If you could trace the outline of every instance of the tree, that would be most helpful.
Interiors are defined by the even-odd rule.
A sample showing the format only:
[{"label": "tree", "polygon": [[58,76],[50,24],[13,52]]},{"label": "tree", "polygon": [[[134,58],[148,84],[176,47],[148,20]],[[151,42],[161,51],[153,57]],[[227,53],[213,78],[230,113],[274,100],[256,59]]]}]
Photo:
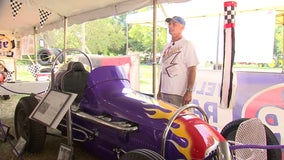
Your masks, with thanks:
[{"label": "tree", "polygon": [[[143,52],[152,53],[153,37],[153,27],[151,26],[142,25],[136,24],[138,25],[132,25],[130,30],[129,31],[130,44],[130,48],[134,50],[134,51],[138,51]],[[161,52],[166,42],[166,28],[158,27],[157,30],[157,40],[156,44],[157,48],[157,52]]]},{"label": "tree", "polygon": [[[125,54],[125,47],[126,39],[124,27],[119,23],[112,17],[108,17],[110,18],[101,19],[88,22],[85,23],[85,35],[86,45],[92,54],[108,55],[112,55]],[[77,24],[70,26],[67,30],[67,48],[76,48],[81,49],[82,44],[81,44],[82,32],[82,28],[81,24]],[[63,49],[63,35],[64,33],[62,28],[57,30],[49,31],[48,36],[44,36],[46,41],[49,40],[48,43],[50,48],[56,48]],[[52,39],[54,41],[49,41]]]},{"label": "tree", "polygon": [[282,33],[283,29],[282,27],[284,27],[280,25],[276,25],[275,31],[275,35],[274,48],[274,53],[275,55],[279,55],[284,54],[284,53],[282,53],[284,45],[283,47],[282,43],[283,45],[283,33],[284,35],[283,31]]},{"label": "tree", "polygon": [[92,52],[96,54],[111,55],[124,54],[122,53],[115,53],[115,51],[119,51],[123,48],[124,48],[126,41],[125,32],[122,26],[115,22],[113,18],[105,18],[107,19],[102,19],[93,21],[86,23],[86,37],[87,45]]}]

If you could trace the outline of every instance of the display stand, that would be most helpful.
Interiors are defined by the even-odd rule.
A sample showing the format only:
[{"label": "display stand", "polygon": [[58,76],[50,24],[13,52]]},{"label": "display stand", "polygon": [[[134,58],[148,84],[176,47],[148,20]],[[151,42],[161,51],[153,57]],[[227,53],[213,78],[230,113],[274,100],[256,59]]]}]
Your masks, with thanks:
[{"label": "display stand", "polygon": [[67,112],[67,132],[68,144],[70,147],[70,155],[68,160],[73,160],[74,153],[73,148],[73,140],[72,136],[73,138],[72,131],[72,124],[71,113],[71,109],[69,108]]},{"label": "display stand", "polygon": [[16,145],[13,149],[13,153],[18,157],[20,157],[23,152],[26,145],[26,140],[22,137],[21,136],[18,140]]},{"label": "display stand", "polygon": [[73,102],[77,95],[77,94],[66,92],[61,92],[53,90],[50,90],[45,96],[39,103],[30,115],[29,118],[49,127],[56,129],[60,122],[68,111]]},{"label": "display stand", "polygon": [[72,147],[69,146],[64,144],[61,144],[60,146],[59,153],[57,159],[58,160],[70,160],[74,159],[71,157],[73,157],[72,152]]},{"label": "display stand", "polygon": [[4,124],[3,125],[0,119],[0,140],[4,141],[5,143],[8,140],[9,143],[13,149],[14,150],[12,150],[15,155],[19,158],[21,159],[21,153],[22,153],[24,149],[26,144],[26,140],[24,140],[21,136],[18,140],[16,145],[14,146],[12,142],[11,141],[11,135],[9,133],[10,127]]},{"label": "display stand", "polygon": [[10,127],[4,124],[2,124],[1,120],[0,122],[0,140],[3,140],[1,141],[6,142],[10,128]]},{"label": "display stand", "polygon": [[39,103],[33,111],[29,117],[29,118],[49,127],[56,129],[62,119],[63,119],[64,115],[68,116],[67,117],[67,130],[68,146],[62,144],[59,150],[58,159],[63,160],[72,160],[73,158],[73,154],[72,133],[72,128],[71,111],[70,107],[77,96],[77,94],[66,92],[61,92],[53,90],[50,90],[45,96]]}]

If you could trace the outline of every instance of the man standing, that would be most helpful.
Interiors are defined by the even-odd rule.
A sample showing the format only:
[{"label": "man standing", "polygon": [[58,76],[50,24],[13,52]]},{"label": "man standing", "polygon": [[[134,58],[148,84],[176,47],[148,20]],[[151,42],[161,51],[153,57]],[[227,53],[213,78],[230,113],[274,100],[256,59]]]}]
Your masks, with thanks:
[{"label": "man standing", "polygon": [[182,33],[184,29],[185,25],[184,19],[178,16],[174,16],[173,18],[167,18],[166,21],[168,24],[169,33],[172,37],[171,41],[165,47],[162,53],[160,61],[161,66],[160,83],[157,98],[176,105],[181,106],[188,104],[192,99],[192,93],[196,75],[196,66],[199,64],[193,44],[189,41],[183,37]]}]

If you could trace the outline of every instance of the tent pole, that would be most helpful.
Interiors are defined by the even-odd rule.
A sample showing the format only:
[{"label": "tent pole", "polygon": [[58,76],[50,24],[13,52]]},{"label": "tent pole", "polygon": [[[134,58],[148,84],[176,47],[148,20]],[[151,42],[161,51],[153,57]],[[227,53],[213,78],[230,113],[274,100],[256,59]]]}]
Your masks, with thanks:
[{"label": "tent pole", "polygon": [[[71,149],[70,154],[70,160],[73,160],[74,158],[73,140],[72,127],[71,110],[70,108],[69,108],[66,114],[67,118],[67,138],[68,144]],[[68,21],[67,17],[64,17],[64,50],[68,49],[67,48],[67,31]],[[67,52],[66,54],[66,52],[64,52],[64,57],[67,57],[66,56]],[[66,62],[66,58],[65,58],[65,62]]]},{"label": "tent pole", "polygon": [[[67,49],[67,28],[68,22],[67,17],[64,17],[64,50]],[[65,55],[64,54],[64,56],[65,56]]]},{"label": "tent pole", "polygon": [[214,65],[213,63],[213,70],[219,70],[222,68],[219,68],[219,49],[220,35],[220,28],[221,18],[221,14],[219,14],[218,19],[218,24],[217,39],[217,45],[216,43],[217,47],[216,54],[216,60]]},{"label": "tent pole", "polygon": [[129,43],[129,32],[128,34],[129,30],[128,23],[125,22],[126,30],[126,55],[128,55]]},{"label": "tent pole", "polygon": [[282,73],[284,73],[284,13],[282,16]]},{"label": "tent pole", "polygon": [[86,39],[85,35],[86,37],[85,32],[85,22],[81,24],[81,38],[80,38],[82,46],[80,47],[82,47],[82,51],[85,52],[86,52]]},{"label": "tent pole", "polygon": [[[34,27],[34,35],[33,33],[34,39],[34,51],[35,59],[35,63],[37,63],[38,62],[37,55],[37,50],[36,52],[37,46],[37,35],[36,37],[37,33],[36,27]],[[34,62],[32,62],[33,63],[34,65]]]},{"label": "tent pole", "polygon": [[156,58],[156,37],[157,25],[156,27],[157,21],[157,0],[153,0],[153,86],[152,90],[153,88],[153,94],[155,98],[156,96],[156,63],[157,65]]}]

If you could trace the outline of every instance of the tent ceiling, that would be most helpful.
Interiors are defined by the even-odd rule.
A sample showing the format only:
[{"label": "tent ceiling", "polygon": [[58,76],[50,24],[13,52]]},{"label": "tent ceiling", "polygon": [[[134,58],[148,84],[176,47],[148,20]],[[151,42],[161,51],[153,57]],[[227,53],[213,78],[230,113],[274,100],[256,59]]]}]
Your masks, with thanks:
[{"label": "tent ceiling", "polygon": [[[34,33],[34,28],[36,28],[38,32],[46,31],[51,29],[63,27],[63,22],[64,16],[68,18],[68,25],[79,24],[88,21],[120,14],[147,6],[152,5],[154,0],[100,0],[102,1],[86,0],[79,1],[77,0],[12,0],[17,2],[22,3],[21,8],[18,13],[14,18],[12,15],[12,11],[9,0],[0,0],[0,34],[7,33],[18,35],[26,35]],[[44,10],[51,13],[51,14],[45,24],[44,27],[40,27],[39,9]],[[167,3],[184,2],[190,0],[157,0],[157,3]]]},{"label": "tent ceiling", "polygon": [[[225,13],[224,12],[223,2],[227,0],[193,0],[180,4],[166,4],[162,5],[163,10],[159,8],[157,18],[159,22],[162,22],[162,25],[165,25],[164,21],[166,17],[171,17],[176,15],[180,15],[184,18],[190,18],[199,17],[214,16]],[[263,10],[277,10],[277,24],[283,24],[284,6],[284,0],[272,0],[274,1],[268,0],[235,0],[237,3],[237,12],[247,12]],[[152,19],[150,16],[152,11],[146,11],[148,12],[136,13],[131,15],[131,14],[127,16],[127,23],[132,24],[152,24]]]}]

